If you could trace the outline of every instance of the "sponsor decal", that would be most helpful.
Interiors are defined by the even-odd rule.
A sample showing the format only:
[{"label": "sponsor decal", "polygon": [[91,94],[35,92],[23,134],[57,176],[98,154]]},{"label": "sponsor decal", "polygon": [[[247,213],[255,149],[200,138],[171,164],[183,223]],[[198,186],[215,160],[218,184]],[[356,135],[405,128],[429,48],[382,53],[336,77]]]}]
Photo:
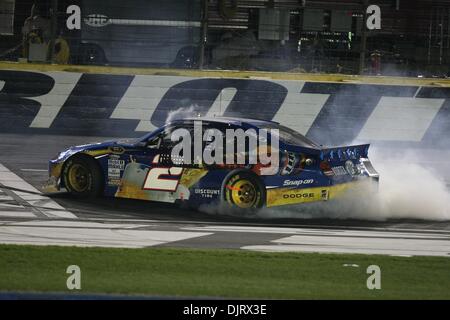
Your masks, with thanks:
[{"label": "sponsor decal", "polygon": [[121,179],[119,178],[114,178],[108,177],[108,185],[111,186],[120,186],[121,184]]},{"label": "sponsor decal", "polygon": [[285,164],[282,168],[281,172],[279,173],[282,175],[287,175],[291,174],[294,170],[295,166],[297,163],[298,159],[294,153],[289,152],[288,154],[284,156],[287,158],[283,159],[284,160]]},{"label": "sponsor decal", "polygon": [[122,170],[124,170],[125,166],[125,160],[122,160],[111,158],[109,159],[108,160],[108,168],[112,168]]},{"label": "sponsor decal", "polygon": [[367,184],[371,182],[368,178],[363,180],[334,185],[329,187],[320,187],[300,189],[280,188],[267,190],[267,205],[268,207],[292,204],[296,204],[319,201],[325,201],[342,197],[348,192],[362,193],[361,195],[367,194]]},{"label": "sponsor decal", "polygon": [[112,168],[108,168],[108,177],[113,178],[120,178],[120,174],[121,170],[120,169]]},{"label": "sponsor decal", "polygon": [[314,179],[306,179],[302,180],[286,180],[283,182],[283,186],[286,187],[298,187],[302,185],[306,185],[314,183]]},{"label": "sponsor decal", "polygon": [[321,188],[315,188],[293,189],[289,187],[285,188],[267,189],[267,205],[268,207],[284,205],[293,204],[297,204],[310,202],[328,200],[322,197],[322,191],[327,189]]},{"label": "sponsor decal", "polygon": [[314,198],[315,196],[315,194],[313,193],[292,193],[290,194],[284,194],[283,197],[284,199],[295,198]]},{"label": "sponsor decal", "polygon": [[125,168],[125,161],[123,160],[118,159],[118,156],[112,155],[108,160],[107,177],[108,175],[108,185],[113,186],[119,186],[121,182],[121,174],[122,172]]},{"label": "sponsor decal", "polygon": [[84,20],[85,24],[92,27],[103,27],[108,25],[109,24],[110,24],[109,18],[105,15],[99,14],[89,14]]},{"label": "sponsor decal", "polygon": [[123,147],[119,146],[113,146],[108,149],[114,154],[122,154],[126,151],[125,150]]},{"label": "sponsor decal", "polygon": [[196,189],[195,188],[194,193],[199,195],[203,198],[212,198],[220,195],[220,190],[214,189]]}]

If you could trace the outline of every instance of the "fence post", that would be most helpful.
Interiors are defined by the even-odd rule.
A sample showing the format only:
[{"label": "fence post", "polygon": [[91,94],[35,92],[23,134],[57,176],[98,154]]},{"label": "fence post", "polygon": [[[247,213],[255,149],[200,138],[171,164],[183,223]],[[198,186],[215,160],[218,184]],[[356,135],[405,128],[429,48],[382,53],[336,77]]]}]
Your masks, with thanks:
[{"label": "fence post", "polygon": [[57,30],[57,25],[58,5],[58,0],[52,0],[51,5],[50,11],[51,17],[51,38],[49,42],[49,47],[47,51],[47,59],[46,59],[48,63],[53,63],[53,59],[55,43]]}]

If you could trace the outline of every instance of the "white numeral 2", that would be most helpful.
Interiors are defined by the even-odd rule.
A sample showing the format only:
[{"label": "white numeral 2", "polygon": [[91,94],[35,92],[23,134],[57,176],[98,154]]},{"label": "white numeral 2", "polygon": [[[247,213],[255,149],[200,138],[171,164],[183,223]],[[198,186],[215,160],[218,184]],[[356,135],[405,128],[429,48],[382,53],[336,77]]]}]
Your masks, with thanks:
[{"label": "white numeral 2", "polygon": [[[179,167],[163,168],[159,167],[155,167],[150,169],[147,174],[144,184],[143,189],[146,190],[151,190],[168,191],[175,192],[177,188],[183,169]],[[169,176],[174,178],[161,178],[161,176]]]}]

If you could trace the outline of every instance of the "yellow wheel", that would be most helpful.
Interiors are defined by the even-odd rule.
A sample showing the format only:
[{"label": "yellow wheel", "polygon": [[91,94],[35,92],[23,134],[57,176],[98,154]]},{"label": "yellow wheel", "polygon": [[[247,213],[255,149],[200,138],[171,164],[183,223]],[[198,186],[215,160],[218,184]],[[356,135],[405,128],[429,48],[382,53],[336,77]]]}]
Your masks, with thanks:
[{"label": "yellow wheel", "polygon": [[256,189],[250,181],[246,180],[240,180],[232,187],[228,187],[231,188],[231,196],[233,203],[237,206],[241,208],[248,208],[253,207],[256,199]]},{"label": "yellow wheel", "polygon": [[74,164],[69,168],[68,173],[68,180],[72,188],[77,192],[85,192],[88,187],[88,182],[89,170],[82,165],[80,164]]},{"label": "yellow wheel", "polygon": [[229,179],[225,179],[224,192],[224,200],[228,203],[238,208],[244,209],[261,208],[264,202],[264,189],[256,176],[246,172],[239,172],[239,173],[232,175]]},{"label": "yellow wheel", "polygon": [[104,189],[103,184],[104,179],[99,165],[96,160],[87,156],[75,156],[69,159],[63,166],[62,177],[63,186],[72,194],[79,197],[94,197],[101,194]]}]

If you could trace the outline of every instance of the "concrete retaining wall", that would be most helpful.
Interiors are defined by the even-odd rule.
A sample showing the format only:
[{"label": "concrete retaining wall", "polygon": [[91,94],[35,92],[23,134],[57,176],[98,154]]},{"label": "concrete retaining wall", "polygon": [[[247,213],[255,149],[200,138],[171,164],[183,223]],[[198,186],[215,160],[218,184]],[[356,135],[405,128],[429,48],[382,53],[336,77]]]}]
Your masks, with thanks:
[{"label": "concrete retaining wall", "polygon": [[362,84],[255,78],[250,79],[152,75],[124,75],[32,70],[19,70],[0,70],[0,132],[91,135],[96,136],[139,136],[163,124],[171,112],[188,110],[195,114],[252,117],[278,121],[324,144],[333,145],[348,143],[356,140],[375,143],[382,142],[395,146],[434,147],[450,149],[450,87],[423,86],[419,83],[406,85],[384,84]]}]

